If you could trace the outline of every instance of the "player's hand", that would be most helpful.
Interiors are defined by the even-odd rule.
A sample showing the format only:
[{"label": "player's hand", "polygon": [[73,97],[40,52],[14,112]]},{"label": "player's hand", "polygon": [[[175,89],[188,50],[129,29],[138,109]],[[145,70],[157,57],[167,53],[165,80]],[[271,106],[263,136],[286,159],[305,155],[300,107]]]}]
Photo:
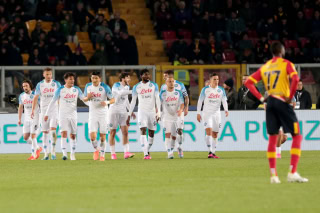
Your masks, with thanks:
[{"label": "player's hand", "polygon": [[189,110],[187,106],[184,110],[184,116],[187,116],[188,114],[188,112]]},{"label": "player's hand", "polygon": [[90,99],[93,97],[93,93],[91,92],[87,94],[87,98]]},{"label": "player's hand", "polygon": [[18,124],[19,126],[23,124],[22,123],[21,120],[18,120]]},{"label": "player's hand", "polygon": [[177,111],[178,117],[180,117],[183,111],[184,110],[179,110]]},{"label": "player's hand", "polygon": [[44,121],[48,121],[48,116],[45,116],[44,119]]},{"label": "player's hand", "polygon": [[130,117],[129,115],[126,122],[127,126],[130,126]]},{"label": "player's hand", "polygon": [[34,117],[34,111],[33,110],[30,117],[31,117],[32,120]]},{"label": "player's hand", "polygon": [[225,116],[228,117],[229,113],[228,111],[225,111]]},{"label": "player's hand", "polygon": [[131,118],[135,120],[136,118],[136,116],[134,112],[131,114]]},{"label": "player's hand", "polygon": [[156,115],[156,119],[157,123],[160,121],[161,117],[160,115]]},{"label": "player's hand", "polygon": [[289,104],[291,104],[292,100],[290,98],[286,97],[285,98],[285,102]]},{"label": "player's hand", "polygon": [[109,105],[104,101],[103,101],[99,103],[101,104],[101,105],[105,107],[105,106]]},{"label": "player's hand", "polygon": [[200,114],[197,114],[197,118],[198,122],[201,122],[201,118],[202,119]]}]

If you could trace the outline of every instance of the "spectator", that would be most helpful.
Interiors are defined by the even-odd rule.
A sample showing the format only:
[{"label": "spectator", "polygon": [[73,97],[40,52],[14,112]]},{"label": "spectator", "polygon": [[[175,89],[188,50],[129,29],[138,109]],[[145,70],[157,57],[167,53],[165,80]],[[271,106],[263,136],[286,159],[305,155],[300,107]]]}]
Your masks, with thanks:
[{"label": "spectator", "polygon": [[286,17],[285,17],[280,20],[278,32],[279,32],[279,39],[282,40],[287,39],[291,39],[292,37],[292,32],[288,23],[288,21]]},{"label": "spectator", "polygon": [[35,28],[32,32],[31,34],[31,38],[32,42],[34,42],[39,43],[40,39],[40,34],[42,33],[46,33],[42,30],[41,25],[41,21],[38,21],[36,24]]},{"label": "spectator", "polygon": [[94,18],[87,10],[82,2],[78,2],[75,9],[74,9],[72,14],[73,16],[73,21],[76,26],[76,31],[87,31],[88,28],[86,18],[88,17],[90,23]]},{"label": "spectator", "polygon": [[51,15],[55,13],[54,12],[49,6],[49,0],[39,0],[37,5],[36,14],[36,19],[46,21],[53,21],[56,19]]},{"label": "spectator", "polygon": [[82,53],[82,49],[79,47],[78,46],[75,50],[75,52],[76,53],[72,54],[71,59],[71,63],[69,64],[77,66],[82,65],[87,65],[87,61],[86,58]]},{"label": "spectator", "polygon": [[170,14],[168,7],[167,9],[167,4],[163,3],[160,6],[160,8],[156,14],[155,19],[156,17],[156,29],[158,37],[159,39],[161,36],[161,32],[164,31],[168,30],[172,28],[172,19],[171,12]]},{"label": "spectator", "polygon": [[29,49],[30,49],[31,41],[28,34],[25,34],[25,31],[21,28],[19,29],[18,30],[18,34],[16,40],[16,44],[20,51],[20,53],[28,53]]},{"label": "spectator", "polygon": [[222,51],[221,49],[217,47],[216,43],[215,38],[213,35],[209,35],[208,44],[208,51],[209,57],[208,62],[211,64],[221,64],[222,62]]},{"label": "spectator", "polygon": [[302,11],[298,11],[297,16],[297,18],[295,22],[295,39],[299,39],[299,37],[303,37],[308,34],[308,26],[307,22],[304,17],[304,15]]},{"label": "spectator", "polygon": [[96,27],[96,29],[95,29],[97,33],[96,35],[95,42],[93,42],[94,44],[97,43],[101,43],[103,40],[106,33],[107,35],[107,33],[111,35],[112,36],[113,36],[112,31],[109,29],[107,20],[105,20],[107,19],[103,20],[102,24]]},{"label": "spectator", "polygon": [[208,23],[208,14],[204,12],[203,3],[202,4],[200,0],[193,0],[192,7],[192,11],[191,15],[192,17],[192,31],[193,35],[202,34],[206,34],[205,29],[206,31],[207,27],[205,27]]},{"label": "spectator", "polygon": [[0,4],[0,17],[2,18],[3,17],[7,19],[9,18],[9,15],[7,10],[4,5]]},{"label": "spectator", "polygon": [[113,12],[112,1],[110,0],[94,0],[96,1],[92,1],[91,7],[92,6],[95,12],[96,13],[97,13],[99,8],[104,8],[102,9],[108,8],[108,12],[111,18],[113,16]]},{"label": "spectator", "polygon": [[256,20],[256,15],[255,11],[251,6],[249,1],[247,1],[244,3],[244,7],[242,7],[239,11],[239,17],[243,18],[243,19],[248,27],[248,28],[252,29],[254,28],[254,24]]},{"label": "spectator", "polygon": [[119,42],[120,55],[121,55],[122,60],[122,64],[129,65],[137,65],[139,64],[138,59],[138,51],[136,41],[134,37],[135,36],[128,35],[128,32],[125,31],[120,33],[121,38]]},{"label": "spectator", "polygon": [[97,49],[91,58],[90,57],[89,64],[92,65],[109,65],[108,57],[105,51],[105,49],[104,45],[100,45],[98,51]]},{"label": "spectator", "polygon": [[[48,63],[47,58],[44,56],[39,54],[39,50],[38,48],[34,48],[32,52],[29,57],[28,61],[28,65],[30,66],[34,66],[47,65]],[[30,80],[31,80],[33,85],[35,85],[40,81],[42,80],[42,71],[36,70],[31,70],[29,74],[30,76]]]},{"label": "spectator", "polygon": [[209,32],[214,33],[218,46],[221,47],[221,42],[222,40],[226,40],[229,44],[231,48],[233,44],[231,37],[230,32],[227,31],[226,26],[227,24],[225,19],[222,15],[221,13],[217,12],[215,17],[213,17],[213,16],[209,18]]},{"label": "spectator", "polygon": [[258,30],[259,35],[267,35],[268,39],[273,40],[278,40],[279,38],[277,25],[274,22],[273,18],[271,17],[267,19],[267,22],[264,21],[262,22],[261,23],[257,30]]},{"label": "spectator", "polygon": [[61,32],[64,36],[68,42],[73,42],[74,40],[75,32],[74,25],[71,18],[70,14],[65,14],[64,18],[60,21]]},{"label": "spectator", "polygon": [[255,63],[255,57],[252,50],[250,49],[245,49],[241,55],[239,56],[238,61],[240,63],[248,64],[252,64]]},{"label": "spectator", "polygon": [[122,31],[128,31],[128,28],[126,23],[125,20],[124,20],[119,16],[122,15],[118,11],[114,13],[114,19],[110,20],[109,26],[113,33],[118,34]]},{"label": "spectator", "polygon": [[320,39],[320,10],[319,12],[318,10],[314,12],[314,19],[312,20],[311,27],[312,37],[316,39]]},{"label": "spectator", "polygon": [[228,79],[224,82],[223,87],[225,89],[227,98],[228,108],[230,110],[234,110],[236,105],[235,106],[236,102],[236,96],[237,98],[236,92],[233,87],[234,83],[232,78]]},{"label": "spectator", "polygon": [[269,6],[267,1],[262,1],[264,2],[260,2],[260,4],[257,8],[257,21],[259,22],[266,21],[268,18],[273,17],[273,12],[271,8]]},{"label": "spectator", "polygon": [[301,80],[300,80],[298,84],[296,94],[295,92],[296,105],[296,109],[311,109],[312,107],[312,102],[310,94],[303,86],[303,84]]},{"label": "spectator", "polygon": [[175,14],[175,24],[177,29],[189,29],[190,27],[191,18],[191,14],[190,13],[186,7],[186,3],[184,1],[180,1],[178,5],[179,7]]},{"label": "spectator", "polygon": [[200,38],[195,38],[193,43],[190,44],[188,52],[188,57],[187,57],[189,61],[193,64],[204,64],[206,60],[207,62],[207,57],[208,53],[207,53],[205,45],[204,45],[200,42]]},{"label": "spectator", "polygon": [[110,65],[119,65],[121,64],[121,60],[120,51],[119,47],[115,40],[115,39],[112,38],[110,34],[107,33],[105,36],[104,42],[105,44],[105,51],[108,57]]},{"label": "spectator", "polygon": [[174,42],[173,43],[170,49],[169,56],[170,61],[172,62],[176,60],[181,57],[186,57],[186,54],[188,47],[187,43],[184,41],[183,36],[179,35],[178,36],[178,40]]},{"label": "spectator", "polygon": [[230,32],[232,40],[235,42],[236,42],[241,38],[241,34],[246,30],[246,26],[242,18],[237,17],[237,15],[236,11],[232,11],[234,12],[231,12],[231,17],[227,22],[227,31]]},{"label": "spectator", "polygon": [[7,22],[5,17],[1,17],[0,22],[0,36],[8,29],[9,25]]},{"label": "spectator", "polygon": [[257,109],[260,104],[260,100],[257,99],[248,89],[244,84],[246,80],[247,80],[249,76],[248,75],[244,75],[242,78],[242,86],[239,88],[236,101],[236,105],[238,110],[253,110]]}]

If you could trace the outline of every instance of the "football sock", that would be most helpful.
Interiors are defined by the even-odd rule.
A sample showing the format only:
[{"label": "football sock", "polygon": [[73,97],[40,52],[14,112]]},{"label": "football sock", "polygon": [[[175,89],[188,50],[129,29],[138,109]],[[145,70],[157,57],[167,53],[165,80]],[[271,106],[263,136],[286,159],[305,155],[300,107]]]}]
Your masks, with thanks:
[{"label": "football sock", "polygon": [[115,145],[110,145],[110,150],[111,154],[116,154],[115,149]]},{"label": "football sock", "polygon": [[281,154],[281,147],[276,147],[276,154]]},{"label": "football sock", "polygon": [[70,140],[71,154],[75,154],[76,148],[76,139],[70,139]]},{"label": "football sock", "polygon": [[38,148],[37,141],[36,137],[32,139],[32,154],[35,158],[36,155],[36,152],[35,152]]},{"label": "football sock", "polygon": [[62,147],[63,156],[67,156],[67,138],[61,138],[61,149]]},{"label": "football sock", "polygon": [[100,155],[101,157],[105,157],[106,142],[107,141],[101,141],[100,146]]},{"label": "football sock", "polygon": [[178,148],[182,148],[183,139],[183,135],[179,135],[178,133],[177,137],[177,141],[178,143],[177,147],[178,145]]},{"label": "football sock", "polygon": [[269,161],[269,165],[271,174],[271,176],[275,176],[277,175],[276,168],[276,149],[277,139],[278,135],[270,135],[269,138],[269,143],[268,147],[267,156]]},{"label": "football sock", "polygon": [[32,138],[30,137],[26,140],[27,144],[31,144],[32,146]]},{"label": "football sock", "polygon": [[165,138],[165,147],[167,152],[170,153],[172,149],[171,147],[173,147],[171,145],[170,138]]},{"label": "football sock", "polygon": [[148,139],[149,144],[148,145],[148,152],[149,152],[151,147],[152,147],[154,140],[155,139],[149,136]]},{"label": "football sock", "polygon": [[97,152],[98,149],[98,144],[97,140],[92,141],[91,139],[91,143],[93,147]]},{"label": "football sock", "polygon": [[170,145],[172,152],[174,150],[175,146],[176,140],[171,139]]},{"label": "football sock", "polygon": [[146,149],[146,145],[148,141],[147,142],[147,138],[146,135],[141,135],[140,137],[140,141],[142,149],[144,153],[144,155],[148,155],[148,150]]},{"label": "football sock", "polygon": [[206,142],[208,149],[208,150],[211,154],[213,150],[212,149],[212,137],[208,135],[206,135]]},{"label": "football sock", "polygon": [[302,136],[300,135],[296,135],[294,136],[293,137],[293,141],[290,153],[291,153],[291,157],[290,170],[291,173],[295,173],[297,171],[297,167],[301,153],[301,146]]},{"label": "football sock", "polygon": [[125,154],[127,152],[129,152],[129,143],[122,145],[124,146],[124,150]]},{"label": "football sock", "polygon": [[213,138],[212,143],[212,153],[214,154],[215,153],[218,141],[218,139],[217,138]]},{"label": "football sock", "polygon": [[50,130],[50,134],[51,138],[50,136],[51,142],[51,154],[54,155],[55,155],[56,147],[56,143],[57,139],[56,130]]},{"label": "football sock", "polygon": [[43,147],[45,155],[45,157],[48,157],[49,151],[49,137],[48,133],[43,133]]}]

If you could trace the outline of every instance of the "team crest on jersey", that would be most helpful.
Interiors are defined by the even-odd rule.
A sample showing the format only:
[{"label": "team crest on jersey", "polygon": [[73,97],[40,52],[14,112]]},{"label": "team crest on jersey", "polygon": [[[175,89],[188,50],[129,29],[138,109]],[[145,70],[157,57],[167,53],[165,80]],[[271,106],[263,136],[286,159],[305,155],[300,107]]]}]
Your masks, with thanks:
[{"label": "team crest on jersey", "polygon": [[218,89],[217,92],[221,92],[221,89]]},{"label": "team crest on jersey", "polygon": [[32,93],[30,96],[31,100],[33,97]]},{"label": "team crest on jersey", "polygon": [[99,88],[99,91],[102,91],[102,88]]},{"label": "team crest on jersey", "polygon": [[52,85],[53,88],[55,85],[55,83],[50,84]]},{"label": "team crest on jersey", "polygon": [[152,87],[152,83],[151,84],[150,82],[149,87]]},{"label": "team crest on jersey", "polygon": [[178,87],[178,84],[175,84],[175,87]]},{"label": "team crest on jersey", "polygon": [[112,127],[113,127],[113,124],[110,123],[109,126]]},{"label": "team crest on jersey", "polygon": [[73,92],[76,92],[76,89],[73,89]]},{"label": "team crest on jersey", "polygon": [[178,95],[178,92],[173,93],[176,95]]}]

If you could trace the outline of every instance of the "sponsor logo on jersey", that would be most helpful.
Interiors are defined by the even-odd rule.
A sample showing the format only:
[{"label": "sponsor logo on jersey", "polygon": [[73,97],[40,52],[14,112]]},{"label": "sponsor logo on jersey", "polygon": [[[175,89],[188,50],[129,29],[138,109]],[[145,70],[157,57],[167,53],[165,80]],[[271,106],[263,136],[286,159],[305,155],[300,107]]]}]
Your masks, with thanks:
[{"label": "sponsor logo on jersey", "polygon": [[68,94],[68,93],[63,97],[66,99],[76,98],[76,95],[74,94]]},{"label": "sponsor logo on jersey", "polygon": [[208,98],[214,99],[219,98],[220,98],[220,95],[218,94],[211,93]]},{"label": "sponsor logo on jersey", "polygon": [[169,97],[171,96],[167,97],[166,102],[175,101],[179,100],[178,99],[177,97],[171,97],[173,96]]},{"label": "sponsor logo on jersey", "polygon": [[142,89],[140,94],[142,94],[151,93],[153,90],[149,88],[150,89]]},{"label": "sponsor logo on jersey", "polygon": [[101,93],[95,93],[93,92],[91,93],[93,97],[101,97]]},{"label": "sponsor logo on jersey", "polygon": [[25,99],[23,102],[24,105],[28,104],[32,104],[32,100]]},{"label": "sponsor logo on jersey", "polygon": [[43,92],[44,94],[47,93],[53,93],[55,91],[54,88],[44,88]]}]

